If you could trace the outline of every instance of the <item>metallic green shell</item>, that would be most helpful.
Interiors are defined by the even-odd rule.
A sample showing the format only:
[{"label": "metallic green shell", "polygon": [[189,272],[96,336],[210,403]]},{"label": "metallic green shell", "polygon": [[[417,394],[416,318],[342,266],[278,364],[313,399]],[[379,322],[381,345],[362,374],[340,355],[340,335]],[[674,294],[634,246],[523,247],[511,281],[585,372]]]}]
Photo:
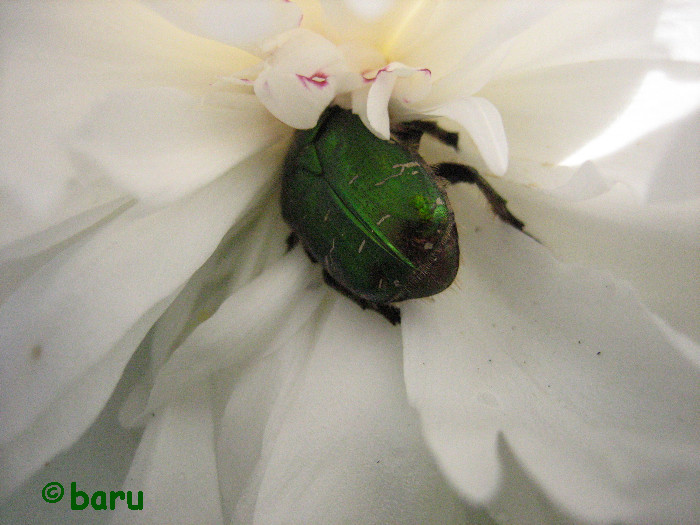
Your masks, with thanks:
[{"label": "metallic green shell", "polygon": [[420,156],[399,143],[379,139],[369,131],[357,116],[339,107],[332,107],[323,114],[315,128],[297,132],[285,162],[282,191],[282,214],[308,251],[325,267],[331,276],[351,293],[375,303],[382,304],[437,294],[453,283],[459,264],[459,251],[454,217],[441,179],[436,178]]}]

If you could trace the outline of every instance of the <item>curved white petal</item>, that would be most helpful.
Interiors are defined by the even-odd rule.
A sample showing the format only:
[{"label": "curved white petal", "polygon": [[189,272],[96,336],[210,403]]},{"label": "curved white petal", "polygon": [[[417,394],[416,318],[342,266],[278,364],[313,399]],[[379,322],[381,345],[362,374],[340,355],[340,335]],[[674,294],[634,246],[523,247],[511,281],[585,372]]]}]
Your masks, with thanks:
[{"label": "curved white petal", "polygon": [[[700,111],[700,64],[681,64],[667,63],[664,68],[655,63],[644,76],[626,108],[621,113],[605,130],[560,163],[568,165],[576,165],[586,160],[599,158],[617,151],[621,148],[636,142],[641,138],[670,124],[675,126],[679,120],[687,119],[697,125],[697,117],[688,119],[688,116]],[[666,149],[667,143],[658,144],[655,149]],[[643,179],[648,172],[643,172],[637,179]],[[638,156],[643,157],[648,156],[645,151]],[[692,129],[686,129],[686,133],[692,133]],[[647,192],[642,186],[642,194]],[[677,152],[682,156],[686,152]]]},{"label": "curved white petal", "polygon": [[690,521],[700,472],[697,436],[700,428],[694,415],[700,390],[700,348],[667,327],[645,308],[629,285],[596,271],[555,261],[544,247],[497,220],[465,193],[451,196],[456,210],[464,259],[455,286],[430,301],[415,301],[402,307],[406,383],[410,401],[419,411],[426,438],[447,477],[471,500],[484,501],[497,493],[506,449],[547,495],[577,518],[595,521]]},{"label": "curved white petal", "polygon": [[[296,250],[237,291],[223,303],[212,317],[200,325],[195,331],[169,358],[159,370],[145,406],[140,407],[140,412],[131,414],[128,423],[132,424],[179,395],[182,390],[222,369],[241,364],[277,341],[290,337],[311,314],[315,305],[312,300],[308,308],[300,308],[299,298],[312,284],[308,259],[302,250]],[[235,333],[230,332],[235,326]]]},{"label": "curved white petal", "polygon": [[300,26],[303,15],[298,6],[293,2],[281,0],[198,0],[186,2],[171,2],[149,1],[148,5],[167,19],[186,31],[237,47],[256,54],[261,54],[261,49],[264,41],[286,31]]},{"label": "curved white petal", "polygon": [[406,403],[401,371],[400,341],[397,332],[376,314],[361,311],[356,305],[343,298],[338,300],[318,319],[287,339],[277,352],[259,360],[238,376],[225,411],[218,447],[221,459],[220,472],[225,481],[223,492],[235,507],[233,521],[267,523],[285,521],[290,516],[304,523],[419,522],[462,523],[466,521],[464,506],[444,483],[424,448],[413,413]]},{"label": "curved white petal", "polygon": [[553,195],[561,199],[571,201],[580,201],[592,199],[604,194],[611,189],[612,183],[606,180],[599,170],[592,162],[588,161],[583,164],[565,183],[552,188],[549,192]]},{"label": "curved white petal", "polygon": [[422,112],[427,115],[440,116],[449,118],[464,128],[474,142],[488,169],[496,175],[503,175],[508,168],[508,143],[499,111],[490,101],[479,97],[471,97],[467,99],[457,99],[430,110]]},{"label": "curved white petal", "polygon": [[375,135],[384,140],[390,139],[390,126],[388,110],[388,103],[397,80],[397,75],[389,72],[379,72],[371,85],[367,94],[367,102],[366,106],[368,127]]},{"label": "curved white petal", "polygon": [[[0,249],[0,273],[2,277],[0,281],[0,303],[33,273],[47,263],[59,252],[71,244],[79,241],[105,222],[125,211],[134,203],[129,198],[116,198],[83,211],[77,212],[86,201],[79,200],[76,207],[67,209],[67,214],[70,218],[58,222],[54,226],[42,230],[37,233],[10,243]],[[98,203],[103,199],[97,195],[93,195]],[[38,224],[30,224],[30,228],[35,228]],[[84,193],[82,196],[88,198]]]},{"label": "curved white petal", "polygon": [[[647,134],[610,155],[582,165],[580,169],[562,166],[555,169],[518,158],[513,159],[510,173],[522,175],[521,184],[509,184],[505,179],[492,181],[509,202],[509,206],[526,224],[529,231],[551,249],[558,258],[604,269],[633,284],[647,306],[677,329],[700,342],[700,327],[696,309],[687,307],[700,293],[700,268],[697,261],[700,239],[699,165],[696,160],[697,144],[697,115],[691,114],[686,118]],[[609,189],[597,196],[591,193],[592,186]],[[555,181],[569,177],[569,181],[563,186]],[[551,191],[543,192],[536,189],[543,186]],[[578,202],[572,202],[572,189]]]},{"label": "curved white petal", "polygon": [[653,0],[624,0],[615,2],[584,4],[577,2],[543,2],[545,9],[530,30],[517,34],[501,69],[506,74],[517,71],[543,69],[566,64],[625,59],[630,60],[668,57],[671,49],[661,45],[659,30],[666,15],[683,9],[682,2],[660,2]]},{"label": "curved white petal", "polygon": [[[276,264],[285,251],[288,230],[277,211],[279,204],[279,192],[272,192],[263,202],[259,203],[257,211],[249,216],[250,220],[243,227],[232,229],[224,238],[206,262],[195,273],[151,330],[146,344],[151,361],[151,373],[142,375],[132,387],[128,398],[123,405],[120,414],[122,424],[129,427],[143,423],[144,408],[149,401],[153,408],[171,399],[153,392],[154,382],[160,383],[156,390],[168,393],[168,384],[184,385],[193,383],[197,378],[219,369],[213,366],[208,370],[193,358],[191,374],[161,374],[161,369],[165,367],[174,370],[173,365],[168,362],[172,356],[177,362],[177,354],[186,353],[180,345],[205,319],[213,332],[218,330],[211,325],[220,317],[216,314],[232,293],[239,297],[239,289],[245,289],[251,281]],[[197,355],[206,363],[209,356],[207,352],[201,352]],[[196,335],[183,345],[190,349]],[[214,350],[211,357],[219,356],[218,352]],[[207,362],[218,363],[215,358]],[[237,354],[233,353],[231,357],[236,360]],[[274,309],[280,306],[269,304]],[[225,367],[230,361],[223,361]],[[268,281],[258,280],[259,284]]]},{"label": "curved white petal", "polygon": [[[45,202],[46,208],[39,211],[38,216],[26,207],[27,199],[19,193],[0,195],[0,261],[10,258],[27,257],[34,255],[72,237],[102,220],[133,200],[121,190],[106,180],[94,180],[80,185],[68,183],[66,191],[59,196],[61,208],[53,209],[57,202]],[[38,198],[42,199],[48,195],[35,188]],[[46,213],[49,209],[53,210],[50,214]]]},{"label": "curved white petal", "polygon": [[[171,86],[201,94],[219,77],[251,64],[254,58],[232,48],[183,33],[138,4],[97,1],[88,3],[67,1],[38,4],[11,2],[0,5],[0,65],[3,77],[0,101],[0,181],[3,213],[9,209],[22,220],[2,221],[0,238],[6,241],[17,239],[58,223],[95,206],[99,197],[104,198],[105,189],[97,186],[94,166],[76,163],[66,146],[67,138],[92,106],[112,90],[159,85]],[[112,198],[120,194],[112,187]]]},{"label": "curved white petal", "polygon": [[125,492],[130,490],[135,504],[138,492],[142,491],[143,505],[142,510],[130,510],[123,501],[118,506],[113,518],[114,523],[132,524],[136,520],[142,523],[193,523],[224,524],[218,488],[215,452],[215,423],[212,411],[212,392],[206,382],[187,391],[183,391],[181,399],[172,403],[152,418],[145,431],[123,488]]},{"label": "curved white petal", "polygon": [[[696,167],[676,157],[694,158],[696,125],[680,130],[678,148],[648,149],[667,155],[621,155],[576,169],[555,165],[607,128],[654,62],[614,62],[609,59],[664,56],[653,42],[677,43],[652,31],[664,4],[626,1],[583,6],[578,2],[413,2],[375,3],[371,17],[359,2],[335,8],[337,28],[328,27],[316,2],[308,2],[308,22],[334,42],[278,39],[260,41],[300,22],[295,3],[252,1],[159,5],[183,28],[267,55],[255,92],[274,115],[297,128],[311,127],[331,100],[351,89],[353,106],[367,125],[388,137],[388,100],[418,93],[396,75],[363,90],[347,68],[340,41],[350,36],[383,52],[384,59],[432,69],[438,82],[430,108],[478,93],[501,110],[517,168],[555,196],[497,181],[513,210],[558,256],[607,269],[633,283],[656,315],[648,313],[628,286],[615,278],[557,263],[528,239],[509,230],[473,201],[453,199],[460,223],[464,263],[457,286],[434,299],[403,305],[406,383],[438,462],[464,495],[485,497],[498,520],[515,522],[572,519],[542,503],[547,495],[576,518],[605,521],[691,521],[698,480],[698,349],[687,336],[697,336],[698,218]],[[247,182],[219,173],[276,139],[235,135],[241,123],[208,106],[199,112],[195,102],[217,79],[253,65],[254,59],[227,46],[185,34],[135,5],[94,3],[0,6],[3,83],[0,131],[1,217],[17,213],[16,221],[3,221],[5,249],[0,313],[1,395],[3,488],[18,484],[50,457],[73,442],[103,406],[138,340],[198,268],[214,274],[222,267],[201,266],[260,190],[285,153],[279,148],[265,164],[254,158],[235,169]],[[340,298],[334,306],[316,311],[318,290],[304,293],[303,263],[281,271],[275,266],[237,293],[175,353],[156,383],[150,405],[134,403],[131,423],[145,406],[157,409],[131,473],[153,506],[144,516],[156,521],[281,521],[297,515],[311,521],[434,521],[473,521],[443,481],[424,447],[414,412],[406,405],[396,333],[380,318]],[[66,153],[67,138],[95,102],[116,89],[168,86],[188,95],[159,99],[151,109],[102,120],[91,145],[93,164]],[[490,104],[473,99],[450,116],[471,134],[490,172],[506,171],[508,154],[502,122]],[[143,198],[171,200],[198,189],[192,196],[158,210],[125,202],[119,188],[105,183],[97,166],[108,167],[120,186]],[[163,335],[171,325],[165,314],[151,336],[164,338],[151,348],[156,371],[188,327]],[[241,285],[251,280],[261,266],[253,257],[240,264]],[[185,294],[173,305],[197,316],[206,310]],[[157,127],[136,140],[128,128],[141,118]],[[260,106],[241,109],[257,126]],[[200,499],[184,509],[182,492]],[[574,172],[567,185],[551,179]],[[214,371],[212,397],[204,379]],[[647,169],[654,159],[662,161],[657,171]],[[269,325],[283,317],[279,332]],[[149,376],[138,384],[147,393]]]},{"label": "curved white petal", "polygon": [[397,68],[396,71],[398,78],[394,92],[394,99],[403,104],[409,105],[423,100],[430,92],[432,88],[431,79],[431,71],[426,68],[410,68],[405,66],[398,68],[399,64],[389,64]]},{"label": "curved white petal", "polygon": [[664,9],[658,21],[654,35],[656,41],[662,43],[667,50],[670,58],[681,61],[700,62],[700,34],[697,29],[700,25],[700,10],[695,2],[665,2]]},{"label": "curved white petal", "polygon": [[[0,523],[32,523],[38,525],[49,525],[53,523],[75,523],[76,511],[70,508],[69,499],[55,505],[36,505],[37,499],[45,485],[52,480],[62,482],[66,493],[63,498],[69,498],[71,482],[75,482],[78,490],[91,494],[99,490],[117,489],[121,487],[128,472],[142,432],[123,428],[117,420],[117,413],[131,382],[143,373],[141,360],[134,360],[130,364],[111,398],[94,423],[69,449],[49,460],[42,461],[40,470],[9,496],[4,498],[0,507]],[[97,522],[105,516],[102,510],[94,510],[89,506],[80,512],[80,518],[90,522]],[[3,477],[12,473],[3,466]]]},{"label": "curved white petal", "polygon": [[[154,211],[136,207],[123,214],[89,238],[62,252],[19,287],[0,308],[0,346],[4,349],[2,356],[0,397],[3,408],[2,442],[7,443],[33,428],[37,421],[51,417],[50,409],[63,398],[75,399],[75,387],[94,389],[94,393],[81,397],[82,402],[63,406],[76,418],[82,418],[81,412],[96,414],[116,382],[129,354],[129,347],[120,361],[114,353],[120,343],[136,329],[154,306],[169,299],[208,257],[235,220],[239,218],[267,184],[284,152],[279,148],[240,165],[236,170],[174,205]],[[53,442],[54,453],[78,434],[81,428],[77,427]],[[94,369],[109,371],[110,380],[103,383],[88,381]],[[130,344],[131,352],[138,340]]]},{"label": "curved white petal", "polygon": [[384,140],[390,139],[389,103],[392,98],[403,104],[410,104],[424,98],[430,90],[430,71],[425,69],[418,69],[406,66],[400,63],[391,63],[375,72],[369,72],[362,74],[366,81],[371,81],[366,97],[366,103],[362,99],[366,90],[353,94],[353,111],[358,114],[366,125],[375,135]]},{"label": "curved white petal", "polygon": [[145,90],[131,90],[111,94],[105,102],[94,107],[72,142],[72,148],[98,165],[114,182],[140,199],[153,203],[172,201],[205,185],[241,161],[286,136],[288,131],[276,121],[252,95],[230,94],[226,105],[211,106],[184,92],[167,88],[154,88]]},{"label": "curved white petal", "polygon": [[[630,133],[626,133],[624,147],[616,147],[612,154],[596,158],[594,162],[601,174],[609,181],[620,182],[633,189],[642,202],[653,205],[696,200],[700,198],[700,165],[697,161],[700,148],[700,106],[696,104],[696,109],[662,126],[656,125],[652,131],[638,137]],[[657,99],[657,104],[662,105],[664,101]],[[700,77],[700,67],[697,73]]]},{"label": "curved white petal", "polygon": [[[20,433],[9,438],[3,434],[3,442],[0,446],[0,495],[6,497],[57,454],[69,447],[90,427],[112,394],[112,390],[120,379],[126,365],[134,350],[167,305],[167,299],[155,305],[141,316],[110,349],[106,356],[82,370],[76,377],[42,379],[44,384],[15,385],[16,377],[10,381],[17,392],[2,392],[4,406],[11,410],[25,402],[31,413],[32,420],[22,428]],[[66,380],[59,392],[46,392],[55,387],[54,381]],[[25,423],[14,419],[3,423],[12,431],[17,423]],[[30,358],[39,362],[42,356],[34,354]],[[23,399],[12,398],[18,395],[28,395]],[[37,415],[37,402],[42,404]],[[34,377],[39,375],[36,370],[32,370]],[[38,346],[33,351],[43,352]]]},{"label": "curved white petal", "polygon": [[321,113],[330,103],[338,92],[339,87],[346,84],[346,78],[350,73],[345,64],[343,56],[336,46],[321,36],[306,30],[296,30],[282,38],[266,61],[266,66],[256,79],[254,85],[255,94],[271,113],[286,124],[299,129],[308,129],[315,125]]},{"label": "curved white petal", "polygon": [[418,27],[413,28],[413,33],[406,34],[395,52],[401,53],[402,59],[412,64],[421,64],[432,70],[434,85],[428,104],[435,105],[456,98],[463,98],[473,95],[500,71],[502,63],[511,51],[519,35],[526,33],[539,23],[543,17],[556,8],[552,2],[446,2],[430,4],[431,14],[416,21]]},{"label": "curved white petal", "polygon": [[[660,27],[678,7],[669,2],[641,1],[624,1],[589,5],[578,2],[508,2],[496,1],[480,3],[447,2],[435,8],[429,24],[424,24],[424,32],[406,36],[403,46],[410,59],[402,58],[410,63],[419,63],[431,68],[436,82],[430,102],[435,103],[466,95],[472,95],[488,83],[499,78],[567,65],[600,61],[660,58],[672,53],[659,45]],[[454,50],[445,54],[445,49]]]},{"label": "curved white petal", "polygon": [[[700,270],[697,254],[700,249],[700,199],[642,205],[637,195],[624,185],[616,184],[607,192],[594,199],[577,202],[515,184],[496,184],[500,193],[509,200],[509,208],[525,222],[527,230],[548,247],[559,259],[604,269],[617,277],[633,284],[647,307],[674,327],[700,342],[700,326],[697,308],[692,307],[700,293]],[[692,167],[686,172],[692,174]]]},{"label": "curved white petal", "polygon": [[[491,82],[480,93],[498,108],[507,134],[511,157],[538,161],[546,166],[559,164],[599,136],[617,120],[629,105],[650,71],[659,70],[680,82],[697,81],[697,67],[663,61],[603,61],[565,65],[516,75]],[[640,137],[640,133],[648,133],[660,119],[660,114],[648,110],[643,124],[626,130],[627,145]],[[657,94],[659,109],[664,107],[667,93],[661,92]]]}]

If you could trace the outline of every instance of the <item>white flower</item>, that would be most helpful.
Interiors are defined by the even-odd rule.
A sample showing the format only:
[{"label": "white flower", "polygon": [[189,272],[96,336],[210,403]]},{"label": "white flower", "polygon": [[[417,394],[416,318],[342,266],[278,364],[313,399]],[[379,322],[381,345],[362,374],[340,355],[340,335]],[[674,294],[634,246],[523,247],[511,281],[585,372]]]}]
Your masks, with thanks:
[{"label": "white flower", "polygon": [[[698,314],[700,189],[697,163],[698,9],[682,2],[285,2],[253,1],[132,4],[128,3],[2,3],[0,13],[3,79],[0,106],[0,480],[5,498],[0,521],[75,521],[67,501],[45,504],[38,496],[47,481],[74,482],[84,491],[143,490],[145,509],[96,513],[99,518],[134,523],[304,522],[511,522],[691,522],[698,515],[700,363]],[[476,189],[458,184],[449,190],[459,227],[462,262],[455,285],[433,298],[403,303],[400,330],[321,285],[320,272],[298,249],[285,254],[286,227],[278,214],[279,171],[294,127],[309,128],[332,102],[353,109],[377,136],[388,137],[390,122],[427,117],[461,133],[459,155],[429,139],[421,145],[425,159],[469,162],[489,177],[540,244],[495,219]],[[614,144],[609,134],[632,120],[635,127]]]}]

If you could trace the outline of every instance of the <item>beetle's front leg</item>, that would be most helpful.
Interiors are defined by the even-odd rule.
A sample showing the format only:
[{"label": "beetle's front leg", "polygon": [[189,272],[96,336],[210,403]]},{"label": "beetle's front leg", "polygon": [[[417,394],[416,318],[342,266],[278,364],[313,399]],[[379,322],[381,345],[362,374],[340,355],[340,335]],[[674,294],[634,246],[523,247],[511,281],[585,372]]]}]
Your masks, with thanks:
[{"label": "beetle's front leg", "polygon": [[485,196],[494,212],[500,219],[521,231],[524,229],[524,223],[512,214],[507,208],[507,201],[501,196],[494,189],[476,169],[462,164],[454,163],[442,163],[435,166],[435,171],[437,175],[445,179],[451,183],[465,182],[476,185]]},{"label": "beetle's front leg", "polygon": [[392,135],[399,141],[407,146],[417,150],[422,135],[426,133],[441,142],[457,150],[459,134],[455,132],[449,132],[441,128],[433,121],[415,121],[403,122],[393,125],[391,131]]},{"label": "beetle's front leg", "polygon": [[379,313],[384,317],[393,325],[399,324],[401,320],[401,316],[399,308],[388,304],[378,304],[359,297],[348,290],[339,283],[324,268],[323,273],[324,281],[330,286],[353,301],[363,309],[371,309]]}]

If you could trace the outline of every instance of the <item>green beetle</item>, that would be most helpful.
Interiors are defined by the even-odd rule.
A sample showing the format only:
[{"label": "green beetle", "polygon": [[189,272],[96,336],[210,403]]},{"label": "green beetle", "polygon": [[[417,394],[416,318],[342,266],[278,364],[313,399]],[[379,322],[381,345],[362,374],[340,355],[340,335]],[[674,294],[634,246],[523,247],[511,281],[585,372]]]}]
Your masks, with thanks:
[{"label": "green beetle", "polygon": [[459,265],[458,236],[453,213],[445,189],[449,182],[468,182],[477,184],[500,217],[520,230],[524,225],[506,209],[505,202],[472,167],[447,162],[432,168],[416,153],[422,133],[427,133],[454,147],[457,143],[457,134],[447,132],[430,122],[417,121],[400,124],[392,129],[392,140],[384,141],[375,136],[351,111],[336,106],[325,110],[314,129],[297,131],[284,164],[281,200],[283,217],[293,230],[289,240],[290,248],[299,240],[312,260],[322,262],[326,282],[364,307],[376,310],[393,324],[400,322],[400,310],[390,303],[434,295],[448,288],[455,279]]}]

